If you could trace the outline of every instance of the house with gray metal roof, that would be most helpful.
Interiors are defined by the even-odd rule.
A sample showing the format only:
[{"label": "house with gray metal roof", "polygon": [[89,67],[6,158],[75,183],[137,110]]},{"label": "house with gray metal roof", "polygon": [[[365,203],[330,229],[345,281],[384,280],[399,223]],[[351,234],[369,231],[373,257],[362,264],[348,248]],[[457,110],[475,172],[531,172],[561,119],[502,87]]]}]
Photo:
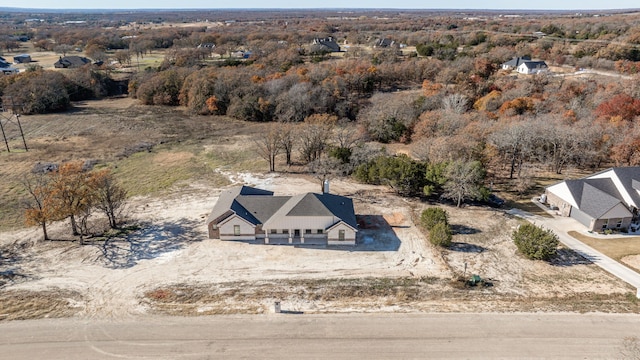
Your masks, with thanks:
[{"label": "house with gray metal roof", "polygon": [[357,224],[352,200],[346,197],[325,192],[321,194],[309,193],[292,196],[274,196],[273,192],[246,186],[240,186],[223,191],[207,220],[209,239],[256,241],[271,244],[356,245]]},{"label": "house with gray metal roof", "polygon": [[516,69],[518,73],[525,74],[535,74],[542,73],[548,71],[548,65],[543,61],[524,61],[519,65],[518,65]]},{"label": "house with gray metal roof", "polygon": [[605,170],[581,179],[563,181],[547,187],[545,192],[546,202],[552,207],[557,208],[559,215],[573,217],[592,231],[602,231],[608,229],[628,229],[633,221],[637,220],[638,212],[640,205],[640,167],[618,167]]},{"label": "house with gray metal roof", "polygon": [[529,61],[532,59],[528,56],[524,56],[520,57],[515,57],[510,60],[509,61],[502,64],[502,69],[505,70],[511,70],[515,69],[521,64],[525,61]]}]

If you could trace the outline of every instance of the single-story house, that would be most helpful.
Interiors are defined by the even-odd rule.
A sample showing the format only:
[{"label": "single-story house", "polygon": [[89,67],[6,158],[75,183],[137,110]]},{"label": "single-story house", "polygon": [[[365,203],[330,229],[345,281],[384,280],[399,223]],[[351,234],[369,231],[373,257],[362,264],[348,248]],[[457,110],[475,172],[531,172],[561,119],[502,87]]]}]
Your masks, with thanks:
[{"label": "single-story house", "polygon": [[357,224],[352,199],[328,193],[308,193],[291,196],[274,196],[273,192],[247,186],[238,186],[222,192],[207,221],[209,239],[257,241],[267,244],[303,244],[326,245],[356,245]]},{"label": "single-story house", "polygon": [[523,61],[517,68],[517,72],[523,74],[536,74],[548,71],[548,65],[543,61]]},{"label": "single-story house", "polygon": [[310,49],[311,53],[319,53],[323,52],[327,53],[332,52],[339,52],[341,51],[340,47],[333,37],[328,37],[326,38],[315,38],[312,42]]},{"label": "single-story house", "polygon": [[518,67],[522,62],[527,61],[531,61],[531,58],[528,56],[523,56],[521,57],[515,57],[507,62],[503,63],[502,65],[502,69],[505,70],[512,70],[518,68]]},{"label": "single-story house", "polygon": [[14,63],[18,64],[25,63],[30,63],[32,60],[29,54],[20,54],[22,55],[17,55],[13,57]]},{"label": "single-story house", "polygon": [[81,67],[87,64],[91,64],[91,60],[85,57],[73,55],[71,56],[60,57],[58,61],[54,63],[54,68],[74,68]]},{"label": "single-story house", "polygon": [[375,48],[383,48],[394,47],[398,47],[398,44],[393,40],[386,38],[381,38],[377,40],[376,41],[373,46]]},{"label": "single-story house", "polygon": [[640,202],[640,167],[620,167],[608,169],[581,179],[563,181],[545,188],[544,202],[557,209],[560,215],[571,217],[583,224],[591,231],[602,231],[608,229],[628,229],[632,222],[637,219]]}]

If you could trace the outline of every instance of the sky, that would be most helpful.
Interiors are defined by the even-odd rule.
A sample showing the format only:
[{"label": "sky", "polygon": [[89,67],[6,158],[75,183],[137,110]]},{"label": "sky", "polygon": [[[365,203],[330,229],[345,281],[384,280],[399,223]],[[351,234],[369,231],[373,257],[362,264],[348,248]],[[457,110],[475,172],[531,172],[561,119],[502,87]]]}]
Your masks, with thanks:
[{"label": "sky", "polygon": [[30,0],[26,2],[11,2],[11,4],[2,4],[6,0],[0,0],[0,6],[21,7],[28,7],[32,9],[131,9],[213,9],[254,8],[258,9],[283,8],[382,8],[405,9],[494,9],[517,10],[584,10],[640,8],[640,3],[636,0],[610,0],[606,1],[554,0],[519,1],[509,0],[486,1],[470,0],[427,1],[423,0],[347,0],[252,0],[230,1],[208,0],[109,0],[105,1],[69,0],[62,1],[40,0]]}]

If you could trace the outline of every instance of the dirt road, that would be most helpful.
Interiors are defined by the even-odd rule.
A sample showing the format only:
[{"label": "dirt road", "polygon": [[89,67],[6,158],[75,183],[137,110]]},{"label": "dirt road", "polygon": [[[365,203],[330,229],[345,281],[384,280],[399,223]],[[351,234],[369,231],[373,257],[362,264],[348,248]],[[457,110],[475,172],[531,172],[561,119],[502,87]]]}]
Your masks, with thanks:
[{"label": "dirt road", "polygon": [[0,323],[0,353],[9,355],[11,359],[158,359],[269,358],[328,358],[337,359],[432,358],[447,359],[470,358],[483,359],[508,358],[599,359],[624,358],[623,338],[637,335],[640,328],[640,315],[572,314],[380,314],[358,315],[299,315],[274,314],[263,316],[231,316],[188,318],[147,317],[119,322],[106,321],[46,320]]}]

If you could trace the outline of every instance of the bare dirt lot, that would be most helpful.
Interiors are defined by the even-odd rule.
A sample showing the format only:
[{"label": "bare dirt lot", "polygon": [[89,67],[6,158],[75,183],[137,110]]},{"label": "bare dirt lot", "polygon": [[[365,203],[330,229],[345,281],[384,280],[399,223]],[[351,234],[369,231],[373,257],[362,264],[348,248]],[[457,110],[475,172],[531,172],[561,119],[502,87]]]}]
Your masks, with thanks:
[{"label": "bare dirt lot", "polygon": [[[152,109],[134,104],[129,98],[79,104],[74,111],[63,114],[24,117],[24,127],[31,147],[30,152],[0,153],[0,173],[4,181],[0,186],[0,320],[43,317],[120,318],[150,313],[182,314],[261,313],[272,311],[274,301],[281,301],[283,310],[295,312],[390,312],[567,311],[640,312],[640,305],[629,287],[566,249],[551,263],[527,260],[517,255],[509,235],[520,222],[495,209],[474,207],[459,209],[446,206],[455,235],[453,247],[443,250],[432,247],[413,220],[425,206],[437,206],[397,197],[385,187],[358,184],[348,179],[333,179],[330,191],[353,197],[361,229],[356,248],[269,246],[207,239],[205,219],[221,191],[234,184],[255,185],[284,195],[320,190],[316,179],[293,173],[264,174],[265,162],[256,159],[250,140],[263,129],[263,125],[243,123],[224,118],[187,116],[181,109]],[[69,233],[67,222],[52,224],[50,234],[55,241],[42,242],[39,228],[24,228],[20,223],[20,178],[39,161],[59,162],[73,159],[96,159],[111,166],[132,195],[129,227],[116,237],[90,239],[82,246]],[[457,277],[478,274],[492,286],[467,288]]]}]

